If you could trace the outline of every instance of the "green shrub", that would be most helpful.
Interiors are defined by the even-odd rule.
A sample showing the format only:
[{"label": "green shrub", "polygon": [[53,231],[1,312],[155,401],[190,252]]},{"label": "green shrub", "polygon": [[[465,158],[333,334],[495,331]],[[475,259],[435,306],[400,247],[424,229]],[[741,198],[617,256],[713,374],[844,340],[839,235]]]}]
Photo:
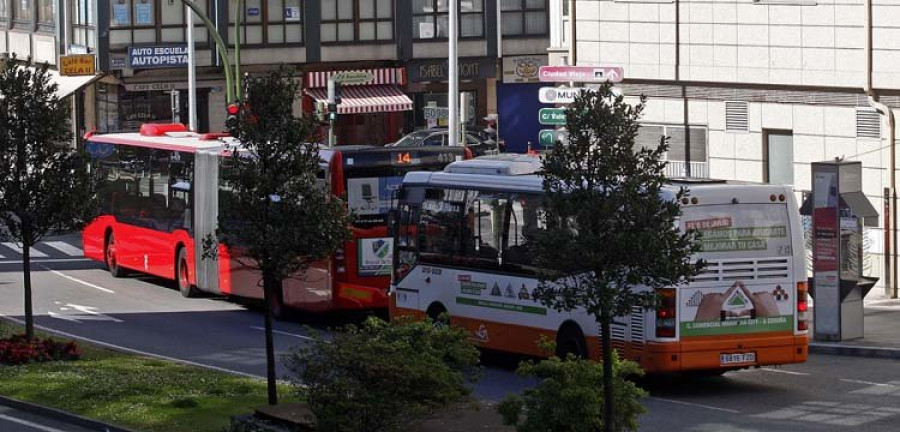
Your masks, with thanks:
[{"label": "green shrub", "polygon": [[430,322],[396,321],[390,323],[372,317],[361,326],[348,326],[334,334],[329,341],[316,334],[312,343],[295,349],[284,360],[291,373],[292,384],[316,416],[318,429],[325,431],[368,432],[406,430],[411,423],[438,408],[460,401],[471,392],[471,384],[477,380],[479,355],[465,330],[446,326],[433,326]]},{"label": "green shrub", "polygon": [[[504,424],[514,426],[518,432],[594,432],[603,430],[603,364],[570,356],[565,361],[555,357],[538,362],[523,362],[517,371],[520,375],[538,377],[541,381],[536,387],[525,391],[523,396],[511,395],[498,405],[498,411],[502,417]],[[647,394],[629,379],[640,376],[644,373],[636,363],[619,359],[614,355],[613,371],[615,400],[615,431],[638,430],[637,416],[647,411],[639,402]]]}]

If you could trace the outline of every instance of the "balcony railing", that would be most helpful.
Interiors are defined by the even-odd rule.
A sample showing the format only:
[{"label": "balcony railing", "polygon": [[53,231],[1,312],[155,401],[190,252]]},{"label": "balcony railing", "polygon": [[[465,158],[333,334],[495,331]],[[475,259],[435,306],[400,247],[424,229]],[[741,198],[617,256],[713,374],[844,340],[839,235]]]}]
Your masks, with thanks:
[{"label": "balcony railing", "polygon": [[689,177],[686,170],[687,164],[682,161],[668,161],[665,170],[666,177],[673,178],[679,177],[684,178],[684,177],[699,178],[709,178],[708,162],[690,162],[690,175]]}]

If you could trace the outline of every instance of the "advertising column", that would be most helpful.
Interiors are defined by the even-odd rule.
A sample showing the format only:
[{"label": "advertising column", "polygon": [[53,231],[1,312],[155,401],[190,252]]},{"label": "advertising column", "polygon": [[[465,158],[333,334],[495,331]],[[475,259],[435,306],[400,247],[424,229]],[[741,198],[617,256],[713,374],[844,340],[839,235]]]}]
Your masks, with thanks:
[{"label": "advertising column", "polygon": [[815,294],[814,321],[815,339],[826,341],[840,340],[840,281],[838,271],[839,235],[838,212],[839,201],[838,180],[838,166],[813,165],[813,274]]}]

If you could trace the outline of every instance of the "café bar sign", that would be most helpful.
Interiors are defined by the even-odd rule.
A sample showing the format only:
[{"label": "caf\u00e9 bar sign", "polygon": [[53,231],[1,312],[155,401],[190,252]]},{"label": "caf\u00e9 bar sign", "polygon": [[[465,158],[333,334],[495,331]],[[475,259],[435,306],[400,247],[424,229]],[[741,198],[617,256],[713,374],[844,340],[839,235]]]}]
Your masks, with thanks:
[{"label": "caf\u00e9 bar sign", "polygon": [[128,48],[128,64],[130,68],[135,69],[170,68],[181,67],[187,67],[188,63],[188,50],[186,45],[180,44],[173,45],[145,46],[132,46]]},{"label": "caf\u00e9 bar sign", "polygon": [[91,76],[95,75],[95,56],[92,54],[79,54],[77,55],[70,55],[60,56],[60,75],[65,76]]},{"label": "caf\u00e9 bar sign", "polygon": [[[448,59],[428,59],[426,60],[415,60],[410,62],[408,66],[408,76],[410,82],[440,82],[449,80],[448,67]],[[496,77],[496,59],[490,58],[460,58],[458,62],[459,79],[463,80],[484,79]]]}]

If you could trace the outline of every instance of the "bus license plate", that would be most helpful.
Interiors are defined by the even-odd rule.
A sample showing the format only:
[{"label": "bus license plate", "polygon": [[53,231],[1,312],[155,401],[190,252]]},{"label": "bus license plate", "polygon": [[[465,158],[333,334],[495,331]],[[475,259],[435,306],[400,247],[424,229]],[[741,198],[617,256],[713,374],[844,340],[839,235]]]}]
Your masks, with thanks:
[{"label": "bus license plate", "polygon": [[756,352],[751,352],[749,353],[740,353],[724,354],[720,354],[720,363],[722,366],[727,365],[741,364],[752,363],[756,363]]}]

